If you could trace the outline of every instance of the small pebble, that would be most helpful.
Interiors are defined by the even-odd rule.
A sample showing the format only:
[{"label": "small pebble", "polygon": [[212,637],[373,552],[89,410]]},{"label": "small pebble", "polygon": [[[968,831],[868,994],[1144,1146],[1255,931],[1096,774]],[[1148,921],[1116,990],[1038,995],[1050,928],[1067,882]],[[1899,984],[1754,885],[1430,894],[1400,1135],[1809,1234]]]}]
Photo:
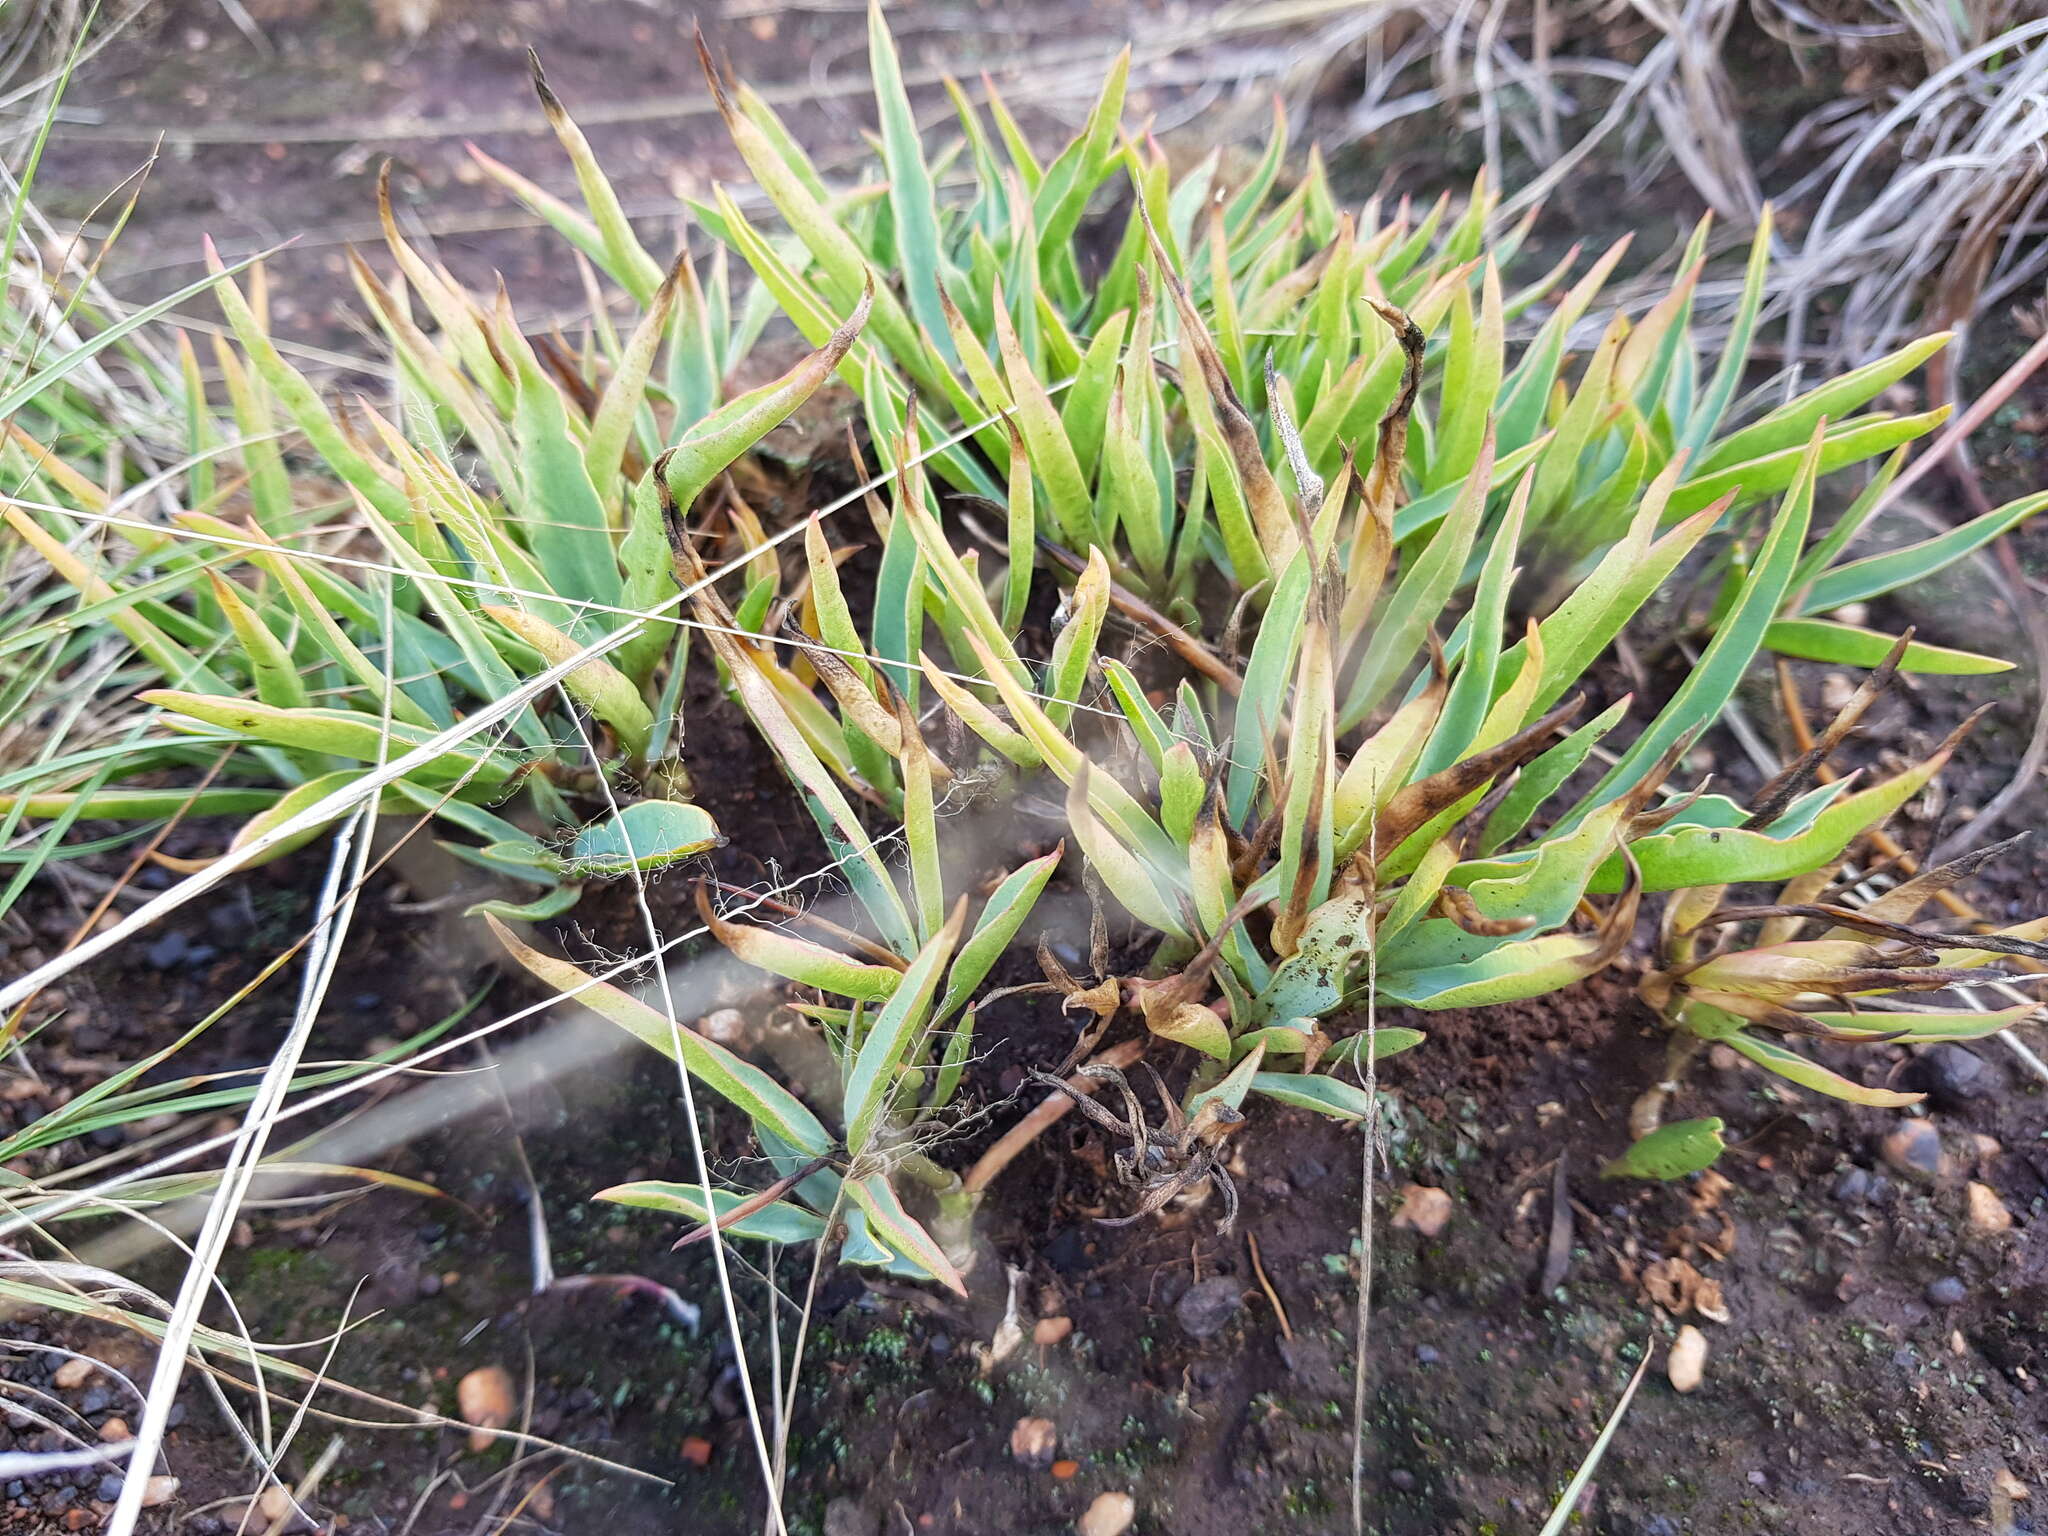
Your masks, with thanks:
[{"label": "small pebble", "polygon": [[1915,1177],[1934,1178],[1942,1171],[1943,1157],[1939,1136],[1932,1122],[1924,1119],[1902,1119],[1884,1139],[1882,1150],[1886,1163],[1897,1171]]},{"label": "small pebble", "polygon": [[1860,1167],[1852,1166],[1843,1170],[1832,1187],[1832,1198],[1841,1203],[1848,1204],[1860,1203],[1867,1198],[1871,1183],[1871,1175]]},{"label": "small pebble", "polygon": [[159,971],[171,969],[183,960],[189,946],[189,941],[181,931],[173,930],[165,933],[149,945],[145,952],[146,963],[152,968]]},{"label": "small pebble", "polygon": [[1960,1045],[1944,1042],[1931,1047],[1918,1060],[1918,1076],[1934,1100],[1950,1107],[1983,1097],[1996,1088],[1995,1076],[1978,1056]]},{"label": "small pebble", "polygon": [[512,1377],[503,1367],[494,1365],[476,1369],[466,1374],[457,1385],[458,1414],[463,1421],[479,1427],[470,1434],[469,1444],[472,1451],[486,1451],[497,1438],[486,1431],[505,1428],[512,1422],[515,1409]]},{"label": "small pebble", "polygon": [[1680,1329],[1667,1358],[1667,1376],[1673,1388],[1683,1395],[1695,1390],[1702,1384],[1708,1342],[1696,1327],[1686,1325]]},{"label": "small pebble", "polygon": [[141,1502],[144,1507],[156,1507],[169,1501],[178,1491],[181,1482],[177,1477],[166,1475],[156,1475],[148,1479]]},{"label": "small pebble", "polygon": [[1013,1458],[1023,1464],[1042,1467],[1051,1464],[1057,1445],[1057,1427],[1051,1419],[1028,1416],[1017,1420],[1010,1437],[1010,1448]]},{"label": "small pebble", "polygon": [[1994,1235],[2011,1230],[2015,1218],[1994,1190],[1980,1182],[1973,1181],[1967,1185],[1967,1219],[1972,1230],[1985,1235]]},{"label": "small pebble", "polygon": [[1414,1488],[1416,1481],[1413,1473],[1404,1468],[1397,1467],[1391,1470],[1388,1476],[1388,1481],[1397,1491],[1408,1492]]},{"label": "small pebble", "polygon": [[699,1032],[715,1042],[730,1048],[739,1048],[748,1043],[749,1030],[746,1018],[739,1010],[729,1007],[714,1010],[699,1020],[697,1027]]},{"label": "small pebble", "polygon": [[1439,1235],[1452,1215],[1452,1199],[1443,1189],[1409,1183],[1402,1191],[1402,1203],[1390,1222],[1394,1228],[1408,1228],[1427,1238]]},{"label": "small pebble", "polygon": [[73,1390],[84,1384],[97,1369],[97,1362],[85,1357],[74,1357],[66,1360],[52,1375],[52,1384],[60,1390]]},{"label": "small pebble", "polygon": [[1120,1536],[1130,1529],[1135,1519],[1135,1502],[1130,1494],[1122,1492],[1106,1492],[1096,1498],[1077,1523],[1080,1536]]},{"label": "small pebble", "polygon": [[118,1500],[124,1479],[120,1474],[110,1473],[100,1479],[95,1491],[96,1498],[102,1502],[112,1503]]},{"label": "small pebble", "polygon": [[1034,1325],[1033,1336],[1034,1343],[1041,1347],[1054,1346],[1062,1342],[1072,1333],[1073,1323],[1071,1318],[1063,1316],[1042,1318]]},{"label": "small pebble", "polygon": [[1225,1276],[1213,1276],[1191,1286],[1175,1305],[1176,1316],[1183,1329],[1194,1339],[1207,1339],[1222,1331],[1243,1303],[1238,1280]]},{"label": "small pebble", "polygon": [[120,1443],[133,1439],[133,1433],[125,1419],[115,1416],[104,1421],[99,1430],[99,1437],[103,1443]]},{"label": "small pebble", "polygon": [[1417,1346],[1415,1353],[1418,1364],[1433,1365],[1439,1363],[1441,1359],[1440,1352],[1432,1346],[1426,1344]]},{"label": "small pebble", "polygon": [[1967,1298],[1967,1290],[1962,1281],[1954,1276],[1944,1276],[1929,1283],[1925,1289],[1925,1297],[1930,1304],[1943,1307],[1951,1307],[1961,1304]]}]

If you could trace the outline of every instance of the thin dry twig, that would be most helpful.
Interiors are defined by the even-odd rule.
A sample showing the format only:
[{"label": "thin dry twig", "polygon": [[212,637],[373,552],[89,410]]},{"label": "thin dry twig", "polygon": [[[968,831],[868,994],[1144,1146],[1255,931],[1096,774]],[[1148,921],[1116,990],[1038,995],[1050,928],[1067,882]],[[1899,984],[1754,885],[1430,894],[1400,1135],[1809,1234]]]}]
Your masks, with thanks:
[{"label": "thin dry twig", "polygon": [[1264,1268],[1255,1234],[1247,1230],[1246,1241],[1253,1270],[1260,1287],[1273,1309],[1284,1340],[1291,1343],[1294,1336],[1287,1313]]}]

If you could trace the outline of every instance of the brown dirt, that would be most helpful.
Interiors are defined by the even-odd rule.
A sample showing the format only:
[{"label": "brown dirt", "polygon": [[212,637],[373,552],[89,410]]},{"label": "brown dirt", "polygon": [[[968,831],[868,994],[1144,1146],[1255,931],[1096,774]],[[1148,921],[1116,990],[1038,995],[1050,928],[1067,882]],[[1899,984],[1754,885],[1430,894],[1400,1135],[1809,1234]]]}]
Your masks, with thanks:
[{"label": "brown dirt", "polygon": [[[255,8],[276,51],[261,54],[234,31],[217,0],[167,0],[82,71],[68,104],[91,118],[54,138],[38,194],[55,217],[80,218],[146,158],[159,132],[169,133],[143,203],[107,268],[118,291],[142,300],[199,277],[203,235],[232,257],[287,244],[270,259],[280,336],[348,351],[359,334],[343,247],[380,244],[373,193],[379,167],[390,158],[401,212],[465,280],[485,284],[502,273],[527,320],[583,308],[583,286],[564,249],[471,161],[468,142],[570,197],[574,177],[533,102],[525,50],[541,55],[552,87],[580,121],[650,249],[668,249],[685,233],[680,198],[708,198],[713,182],[749,180],[709,103],[690,35],[693,18],[726,69],[763,91],[823,167],[849,167],[864,155],[865,23],[858,9],[743,6],[676,10],[629,0],[441,0],[441,20],[415,41],[381,34],[368,0],[279,0]],[[985,67],[1008,78],[1031,47],[1100,48],[1075,78],[1094,79],[1127,31],[1118,8],[1005,0],[994,4],[928,3],[891,16],[908,71],[938,59],[967,79]],[[1027,126],[1039,118],[1029,99],[1018,102]]]}]

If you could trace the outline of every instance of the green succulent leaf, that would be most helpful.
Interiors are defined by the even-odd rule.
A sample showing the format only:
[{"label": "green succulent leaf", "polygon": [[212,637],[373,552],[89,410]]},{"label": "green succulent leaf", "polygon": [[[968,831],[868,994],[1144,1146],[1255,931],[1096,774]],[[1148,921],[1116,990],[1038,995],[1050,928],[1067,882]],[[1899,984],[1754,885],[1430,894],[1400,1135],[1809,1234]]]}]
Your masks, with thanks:
[{"label": "green succulent leaf", "polygon": [[988,897],[972,933],[962,945],[947,976],[946,987],[934,1011],[934,1020],[941,1025],[971,998],[998,959],[1007,950],[1030,915],[1045,886],[1065,854],[1063,845],[1049,853],[1030,861],[1010,873]]},{"label": "green succulent leaf", "polygon": [[579,877],[616,875],[662,869],[722,845],[727,841],[708,812],[693,804],[666,800],[642,800],[579,830],[566,855],[569,869]]},{"label": "green succulent leaf", "polygon": [[1427,1037],[1424,1031],[1400,1026],[1383,1026],[1369,1033],[1361,1030],[1338,1041],[1325,1052],[1320,1065],[1324,1071],[1355,1067],[1362,1070],[1368,1059],[1379,1062],[1421,1045]]},{"label": "green succulent leaf", "polygon": [[[747,1193],[713,1187],[712,1196],[725,1236],[793,1245],[820,1240],[827,1229],[823,1217],[786,1201],[772,1201],[732,1220],[727,1215],[751,1198]],[[630,1182],[604,1189],[591,1196],[593,1200],[680,1216],[700,1224],[708,1221],[702,1185],[651,1180]]]},{"label": "green succulent leaf", "polygon": [[[1800,555],[1811,514],[1815,483],[1827,445],[1818,429],[1794,472],[1786,477],[1792,486],[1728,615],[1717,625],[1714,636],[1671,700],[1586,799],[1588,804],[1600,804],[1627,794],[1674,743],[1711,723],[1731,698],[1781,604]],[[1707,496],[1685,510],[1694,511],[1715,498]],[[1686,488],[1681,486],[1672,499],[1675,505]]]},{"label": "green succulent leaf", "polygon": [[1250,1079],[1250,1091],[1294,1107],[1308,1109],[1335,1119],[1355,1122],[1366,1118],[1372,1111],[1372,1100],[1364,1090],[1338,1078],[1321,1074],[1257,1072]]},{"label": "green succulent leaf", "polygon": [[1240,1108],[1254,1078],[1258,1075],[1265,1053],[1264,1047],[1255,1045],[1221,1080],[1191,1096],[1184,1106],[1185,1112],[1192,1118],[1208,1103],[1216,1102],[1234,1109]]},{"label": "green succulent leaf", "polygon": [[514,902],[502,899],[491,899],[471,905],[463,910],[465,916],[489,916],[510,922],[544,923],[564,915],[581,900],[583,889],[579,883],[564,882],[525,902]]},{"label": "green succulent leaf", "polygon": [[1626,1151],[1602,1166],[1602,1178],[1633,1178],[1666,1181],[1682,1178],[1711,1166],[1726,1147],[1722,1137],[1724,1123],[1719,1117],[1706,1117],[1663,1125],[1633,1143]]},{"label": "green succulent leaf", "polygon": [[659,1053],[676,1062],[756,1124],[803,1153],[816,1158],[831,1150],[834,1142],[810,1110],[769,1075],[693,1029],[674,1020],[608,982],[592,977],[572,963],[526,945],[501,920],[487,914],[484,920],[508,953],[539,980],[623,1029]]},{"label": "green succulent leaf", "polygon": [[1925,579],[2012,529],[2048,505],[2048,492],[2039,492],[1972,519],[1944,533],[1897,550],[1853,561],[1821,573],[1805,591],[1799,609],[1804,614],[1826,613],[1851,602],[1864,601]]},{"label": "green succulent leaf", "polygon": [[[384,722],[369,714],[325,708],[283,709],[256,702],[159,689],[138,695],[141,701],[233,736],[373,763],[390,761],[434,740],[437,733],[395,721]],[[461,779],[487,790],[505,787],[515,770],[512,763],[497,755],[480,756],[453,749],[433,757],[413,771],[420,780],[437,784]]]},{"label": "green succulent leaf", "polygon": [[[1763,647],[1781,655],[1805,660],[1874,669],[1885,661],[1896,645],[1897,637],[1869,629],[1821,619],[1781,619],[1771,624],[1765,632]],[[1899,670],[1912,673],[1951,675],[1983,675],[2013,670],[2013,661],[1914,641],[1909,642],[1898,663]]]},{"label": "green succulent leaf", "polygon": [[848,1196],[866,1218],[870,1233],[879,1238],[889,1249],[963,1298],[968,1294],[959,1271],[924,1226],[907,1212],[886,1174],[878,1173],[859,1178],[849,1178],[843,1185]]},{"label": "green succulent leaf", "polygon": [[[1947,1012],[1935,1010],[1876,1010],[1857,1012],[1815,1012],[1805,1015],[1820,1027],[1844,1033],[1868,1032],[1874,1040],[1920,1043],[1979,1039],[1993,1036],[2039,1012],[2038,1004],[2027,1003],[2000,1010]],[[1945,955],[1942,963],[1951,963]]]},{"label": "green succulent leaf", "polygon": [[896,1096],[904,1072],[916,1064],[931,1021],[931,1006],[945,967],[960,936],[965,906],[957,908],[944,928],[925,944],[867,1030],[846,1078],[845,1111],[848,1147],[857,1158],[869,1147]]},{"label": "green succulent leaf", "polygon": [[1737,1031],[1722,1037],[1725,1043],[1745,1057],[1791,1083],[1834,1098],[1870,1107],[1897,1108],[1919,1103],[1924,1095],[1865,1086],[1851,1081],[1783,1045],[1745,1031]]},{"label": "green succulent leaf", "polygon": [[[1898,810],[1933,778],[1953,751],[1952,743],[1912,768],[1870,788],[1831,798],[1804,829],[1785,835],[1733,826],[1678,823],[1629,844],[1647,891],[1670,891],[1754,881],[1786,880],[1833,863],[1856,838]],[[1604,893],[1621,889],[1626,873],[1619,856],[1610,858],[1590,883],[1590,892]]]}]

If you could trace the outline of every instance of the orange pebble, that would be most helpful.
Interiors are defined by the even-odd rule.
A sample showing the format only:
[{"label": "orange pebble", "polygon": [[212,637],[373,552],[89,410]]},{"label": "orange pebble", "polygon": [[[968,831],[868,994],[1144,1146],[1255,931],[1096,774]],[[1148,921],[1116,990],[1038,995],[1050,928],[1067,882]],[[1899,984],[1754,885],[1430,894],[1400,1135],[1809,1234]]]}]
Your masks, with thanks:
[{"label": "orange pebble", "polygon": [[1080,1468],[1077,1461],[1066,1459],[1053,1462],[1050,1471],[1055,1478],[1061,1480],[1068,1480],[1075,1476]]},{"label": "orange pebble", "polygon": [[700,1436],[690,1436],[683,1440],[681,1448],[684,1459],[693,1465],[700,1468],[707,1466],[711,1458],[713,1449],[711,1442]]}]

